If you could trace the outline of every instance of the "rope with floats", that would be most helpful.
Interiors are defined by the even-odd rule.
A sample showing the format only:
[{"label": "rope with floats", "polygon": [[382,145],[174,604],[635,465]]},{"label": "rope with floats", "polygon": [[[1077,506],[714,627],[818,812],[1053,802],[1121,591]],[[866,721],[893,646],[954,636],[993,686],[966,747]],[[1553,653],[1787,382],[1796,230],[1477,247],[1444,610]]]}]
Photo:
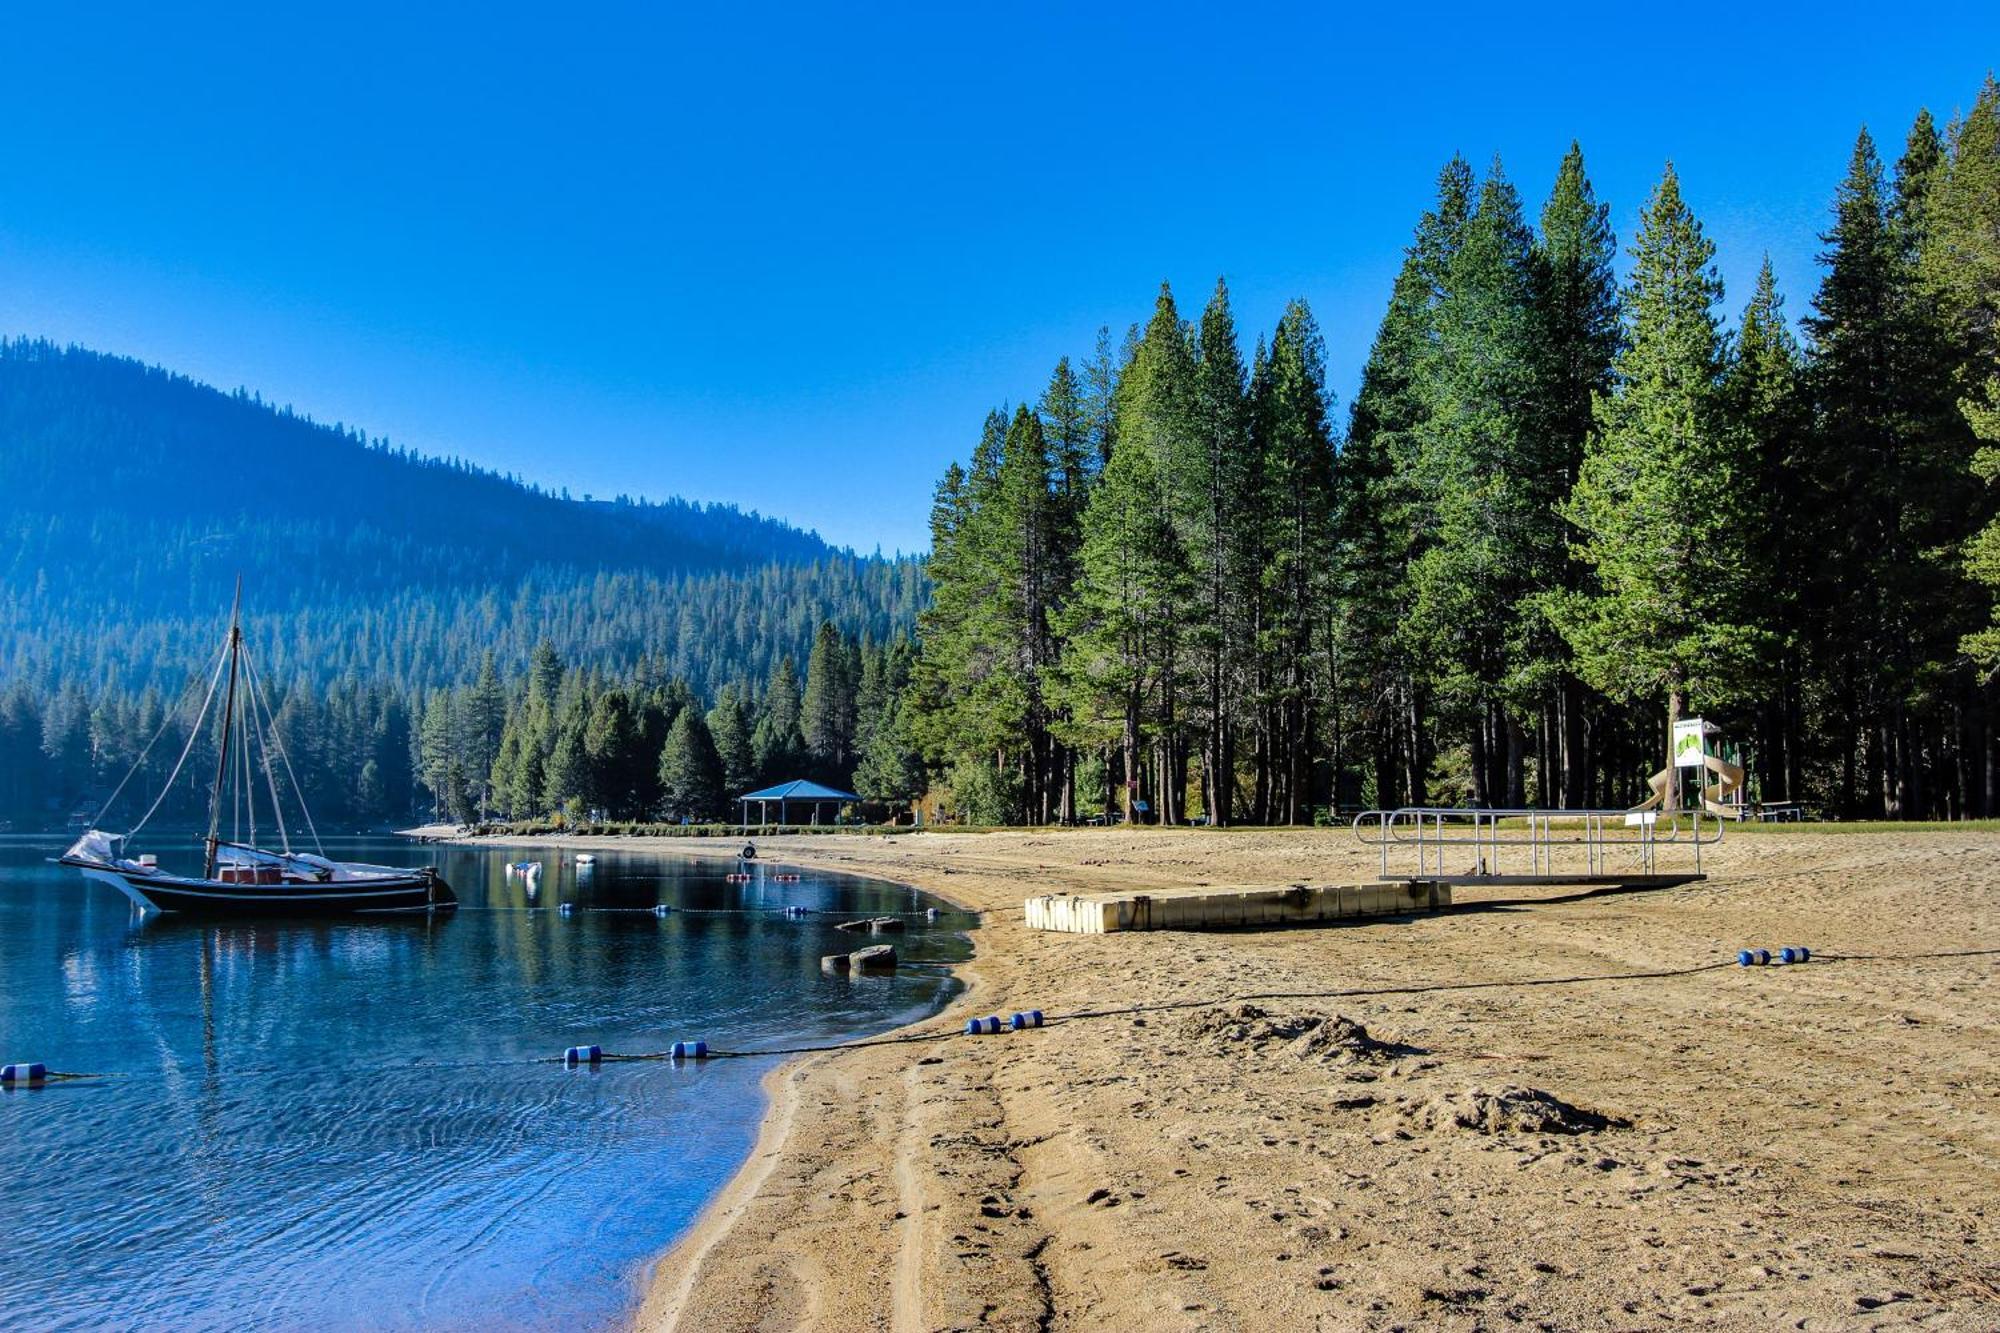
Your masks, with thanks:
[{"label": "rope with floats", "polygon": [[[1068,1023],[1162,1012],[1209,1008],[1256,1001],[1374,998],[1502,988],[1528,988],[1683,978],[1736,969],[1740,964],[1732,957],[1722,961],[1672,969],[1528,979],[1430,983],[1315,991],[1269,991],[1111,1008],[1089,1008],[1051,1015],[1032,1009],[1013,1013],[1005,1021],[995,1014],[966,1020],[963,1027],[934,1027],[842,1042],[743,1050],[713,1049],[703,1040],[679,1040],[664,1050],[623,1053],[604,1050],[600,1045],[572,1046],[557,1056],[489,1060],[417,1061],[390,1066],[357,1066],[341,1074],[372,1070],[407,1072],[559,1064],[571,1069],[617,1063],[701,1063],[709,1060],[775,1058],[887,1047],[932,1044],[959,1037],[1038,1029]],[[141,1074],[58,1072],[37,1061],[0,1066],[0,1089],[44,1088],[52,1084],[138,1078]],[[2000,955],[2000,948],[1907,954],[1852,954],[1811,952],[1810,961],[1793,966],[1984,958]],[[236,1077],[296,1074],[295,1068],[234,1069]]]}]

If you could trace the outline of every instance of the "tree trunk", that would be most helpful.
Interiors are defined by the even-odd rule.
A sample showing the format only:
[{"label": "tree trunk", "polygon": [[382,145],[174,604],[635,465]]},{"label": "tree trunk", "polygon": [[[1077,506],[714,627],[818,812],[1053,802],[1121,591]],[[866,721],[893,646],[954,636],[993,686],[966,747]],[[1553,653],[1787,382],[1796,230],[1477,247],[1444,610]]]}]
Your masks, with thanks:
[{"label": "tree trunk", "polygon": [[1683,698],[1680,685],[1676,682],[1670,685],[1668,693],[1667,757],[1665,810],[1669,813],[1679,812],[1682,803],[1679,782],[1679,770],[1674,751],[1673,733],[1680,719],[1683,705]]}]

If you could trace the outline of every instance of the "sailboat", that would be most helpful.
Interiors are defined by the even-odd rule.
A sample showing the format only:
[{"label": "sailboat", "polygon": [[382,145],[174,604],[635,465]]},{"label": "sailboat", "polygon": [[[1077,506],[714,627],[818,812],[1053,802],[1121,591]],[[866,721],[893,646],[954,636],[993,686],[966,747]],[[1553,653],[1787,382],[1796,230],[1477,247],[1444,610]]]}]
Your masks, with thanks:
[{"label": "sailboat", "polygon": [[[89,828],[58,861],[122,892],[143,911],[249,916],[427,913],[455,908],[457,897],[433,867],[399,868],[327,858],[277,730],[262,683],[245,648],[240,623],[240,580],[228,634],[179,758],[151,809],[125,834]],[[130,845],[158,809],[184,769],[214,705],[218,687],[223,685],[217,761],[211,789],[200,875],[168,874],[153,854],[130,855]],[[278,794],[281,769],[307,825],[314,852],[294,850]],[[179,708],[170,714],[97,815],[100,821],[176,718]],[[280,847],[259,846],[258,812],[260,778]],[[230,813],[230,834],[223,837],[224,809]]]}]

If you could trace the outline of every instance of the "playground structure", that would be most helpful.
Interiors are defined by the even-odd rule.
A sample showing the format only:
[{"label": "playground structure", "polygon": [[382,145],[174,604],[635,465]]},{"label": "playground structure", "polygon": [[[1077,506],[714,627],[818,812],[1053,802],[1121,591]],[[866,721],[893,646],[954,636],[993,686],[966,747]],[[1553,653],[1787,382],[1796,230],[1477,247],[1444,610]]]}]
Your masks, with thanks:
[{"label": "playground structure", "polygon": [[1678,809],[1699,809],[1718,819],[1741,821],[1749,814],[1745,788],[1745,773],[1740,754],[1723,747],[1720,730],[1700,717],[1676,720],[1672,733],[1673,764],[1648,778],[1651,795],[1636,808],[1641,811],[1669,809],[1677,770],[1693,772],[1680,777]]}]

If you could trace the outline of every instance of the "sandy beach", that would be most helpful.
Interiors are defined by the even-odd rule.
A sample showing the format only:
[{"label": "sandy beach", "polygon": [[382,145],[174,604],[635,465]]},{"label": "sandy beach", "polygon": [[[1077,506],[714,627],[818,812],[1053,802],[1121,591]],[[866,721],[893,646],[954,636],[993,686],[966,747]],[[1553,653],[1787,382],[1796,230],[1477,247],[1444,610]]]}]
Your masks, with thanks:
[{"label": "sandy beach", "polygon": [[[2000,1328],[2000,833],[1805,830],[1734,833],[1710,855],[1707,882],[1643,894],[1463,888],[1451,914],[1262,932],[1055,935],[1025,929],[1020,905],[1029,893],[1194,885],[1364,881],[1378,868],[1348,831],[1083,831],[769,839],[766,858],[905,881],[984,914],[960,1001],[918,1031],[955,1031],[969,1014],[1140,1009],[1018,1033],[856,1049],[792,1060],[769,1074],[770,1111],[749,1162],[656,1271],[637,1326],[649,1330],[1209,1329],[1798,1327]],[[1817,957],[1805,967],[1714,968],[1744,946],[1810,945]],[[662,851],[727,853],[735,844],[672,839]]]}]

